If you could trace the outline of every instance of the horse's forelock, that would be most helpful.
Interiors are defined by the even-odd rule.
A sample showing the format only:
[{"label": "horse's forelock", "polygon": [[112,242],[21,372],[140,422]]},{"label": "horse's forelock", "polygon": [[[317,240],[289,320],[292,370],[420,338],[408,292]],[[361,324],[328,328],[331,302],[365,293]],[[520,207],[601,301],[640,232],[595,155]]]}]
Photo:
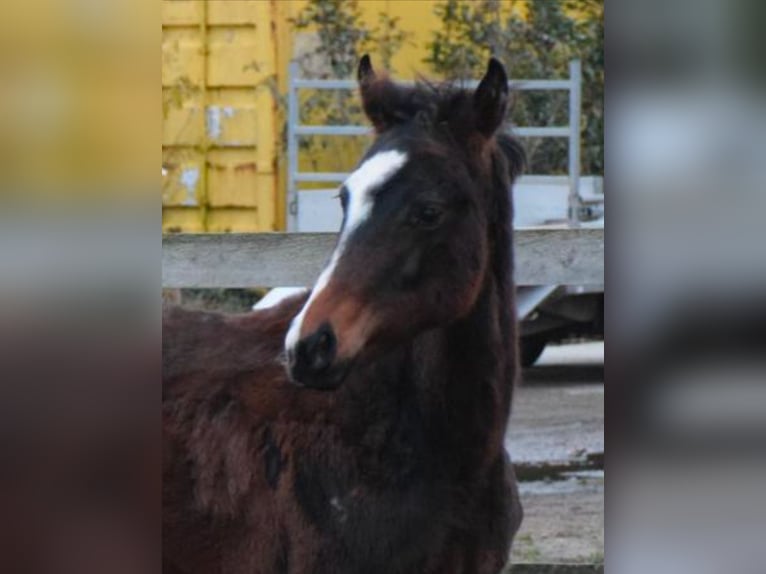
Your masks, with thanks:
[{"label": "horse's forelock", "polygon": [[409,86],[405,86],[395,83],[385,76],[381,76],[362,84],[361,88],[364,110],[379,134],[396,125],[404,123],[412,119],[423,105],[419,100],[417,91]]},{"label": "horse's forelock", "polygon": [[422,77],[413,85],[397,84],[385,76],[377,76],[374,80],[362,85],[365,110],[380,134],[395,126],[416,123],[420,149],[433,149],[445,154],[457,152],[465,155],[471,172],[476,176],[489,175],[496,168],[503,170],[502,180],[495,179],[491,187],[511,185],[521,174],[526,166],[526,155],[520,142],[504,131],[502,124],[495,136],[488,138],[476,132],[473,92],[462,88],[454,82],[433,83]]},{"label": "horse's forelock", "polygon": [[456,127],[470,121],[469,112],[471,102],[470,93],[457,87],[451,82],[435,83],[421,77],[412,85],[403,85],[392,81],[386,76],[377,76],[373,79],[361,84],[362,99],[365,112],[379,133],[395,126],[404,124],[417,119],[419,126],[427,128],[438,128],[445,125]]}]

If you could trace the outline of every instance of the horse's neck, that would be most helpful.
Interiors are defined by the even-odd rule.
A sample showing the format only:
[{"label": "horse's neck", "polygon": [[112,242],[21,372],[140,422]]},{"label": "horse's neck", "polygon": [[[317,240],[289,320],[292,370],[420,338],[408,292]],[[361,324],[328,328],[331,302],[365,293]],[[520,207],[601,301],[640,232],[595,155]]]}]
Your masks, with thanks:
[{"label": "horse's neck", "polygon": [[514,327],[504,324],[508,317],[505,312],[513,302],[508,301],[494,280],[490,277],[472,311],[467,317],[443,329],[436,337],[441,365],[433,368],[432,379],[421,382],[438,393],[439,386],[443,395],[441,410],[432,411],[455,453],[461,453],[468,472],[492,462],[501,451],[509,410],[513,379],[512,348],[508,330]]},{"label": "horse's neck", "polygon": [[435,461],[451,465],[451,471],[468,477],[491,464],[502,451],[515,374],[515,321],[513,315],[513,291],[508,277],[510,252],[494,253],[484,285],[475,305],[467,316],[447,326],[428,331],[358,371],[358,379],[344,389],[343,394],[343,426],[353,441],[361,440],[374,448],[402,445],[401,452],[408,456],[424,446],[430,454],[441,458]]},{"label": "horse's neck", "polygon": [[434,393],[443,393],[443,405],[439,413],[439,401],[422,401],[426,408],[430,405],[432,415],[448,438],[456,453],[472,453],[466,460],[467,465],[480,466],[492,462],[502,451],[517,369],[515,304],[512,277],[512,207],[508,196],[500,195],[496,206],[497,220],[490,228],[490,241],[491,249],[488,270],[480,296],[468,316],[425,337],[431,337],[430,344],[422,345],[421,352],[413,355],[414,361],[430,360],[431,367],[424,369],[420,384]]}]

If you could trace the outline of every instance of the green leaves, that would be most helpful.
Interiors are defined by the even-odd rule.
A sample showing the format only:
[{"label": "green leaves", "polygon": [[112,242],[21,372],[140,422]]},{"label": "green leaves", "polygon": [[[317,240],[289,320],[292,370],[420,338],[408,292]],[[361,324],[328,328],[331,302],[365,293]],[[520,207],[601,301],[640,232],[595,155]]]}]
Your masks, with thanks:
[{"label": "green leaves", "polygon": [[[358,0],[308,0],[304,9],[291,22],[297,30],[316,32],[317,38],[316,49],[299,57],[303,77],[319,79],[348,79],[354,77],[359,58],[367,52],[376,56],[376,66],[392,72],[392,60],[402,47],[409,42],[412,34],[402,29],[399,24],[399,19],[383,12],[379,13],[376,24],[373,28],[365,24]],[[357,93],[349,90],[327,91],[302,90],[300,103],[301,121],[310,124],[340,125],[365,124],[366,120]],[[321,136],[301,138],[302,160],[312,162],[312,169],[318,169],[317,164],[321,162],[323,169],[334,171],[348,171],[367,143],[365,138],[336,138]]]}]

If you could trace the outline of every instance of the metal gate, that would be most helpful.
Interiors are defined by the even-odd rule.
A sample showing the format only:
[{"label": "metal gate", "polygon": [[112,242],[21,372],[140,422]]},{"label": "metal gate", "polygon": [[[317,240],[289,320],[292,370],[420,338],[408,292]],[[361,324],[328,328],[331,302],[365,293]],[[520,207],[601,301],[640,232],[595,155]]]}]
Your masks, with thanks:
[{"label": "metal gate", "polygon": [[[358,82],[351,80],[313,80],[300,78],[300,69],[297,62],[291,62],[289,70],[287,144],[288,150],[287,183],[288,190],[287,203],[288,207],[287,222],[288,231],[313,231],[318,229],[307,229],[305,222],[301,220],[299,211],[302,206],[301,196],[308,197],[318,191],[299,191],[299,183],[325,183],[339,184],[347,178],[348,172],[334,172],[299,171],[300,138],[307,136],[357,136],[371,133],[371,127],[360,125],[305,125],[301,123],[299,100],[299,91],[303,89],[324,90],[355,90]],[[575,58],[569,65],[569,78],[550,80],[510,80],[509,85],[514,91],[567,91],[569,96],[568,114],[569,122],[566,126],[526,127],[513,127],[513,134],[520,137],[551,137],[568,139],[568,175],[565,179],[568,189],[568,221],[571,226],[578,226],[581,201],[580,192],[580,124],[581,102],[581,62]],[[561,182],[561,176],[527,175],[520,178],[519,185],[532,184],[555,184]],[[337,229],[337,222],[333,221],[326,227]],[[476,88],[478,81],[465,84],[471,88]]]}]

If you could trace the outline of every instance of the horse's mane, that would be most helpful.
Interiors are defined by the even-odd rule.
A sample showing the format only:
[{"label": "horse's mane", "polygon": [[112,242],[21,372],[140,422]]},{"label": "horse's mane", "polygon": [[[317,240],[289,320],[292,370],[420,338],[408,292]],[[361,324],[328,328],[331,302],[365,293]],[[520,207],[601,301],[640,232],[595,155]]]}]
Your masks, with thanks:
[{"label": "horse's mane", "polygon": [[513,183],[522,173],[527,166],[527,158],[524,148],[518,140],[508,133],[499,133],[494,137],[499,151],[504,157],[507,164],[508,174],[510,178],[510,183]]}]

